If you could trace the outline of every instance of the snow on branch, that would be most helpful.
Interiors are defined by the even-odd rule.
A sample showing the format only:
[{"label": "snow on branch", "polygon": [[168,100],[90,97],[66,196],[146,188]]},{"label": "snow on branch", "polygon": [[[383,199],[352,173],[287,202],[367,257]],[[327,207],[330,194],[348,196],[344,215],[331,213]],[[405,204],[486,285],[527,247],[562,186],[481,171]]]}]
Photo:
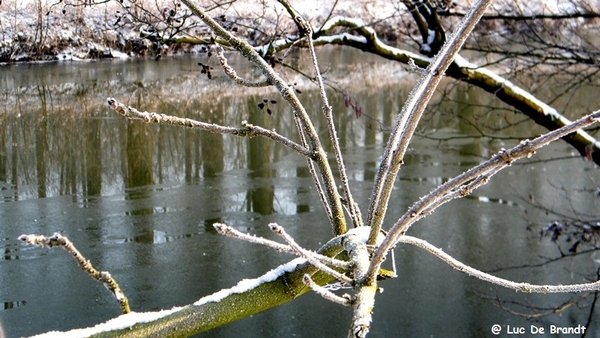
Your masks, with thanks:
[{"label": "snow on branch", "polygon": [[508,280],[494,276],[471,267],[457,260],[445,252],[441,249],[436,247],[424,240],[410,236],[405,235],[399,238],[399,242],[413,245],[423,249],[431,253],[455,269],[459,271],[487,282],[526,293],[562,293],[577,292],[600,291],[600,280],[590,283],[567,285],[535,285],[527,283],[521,283]]},{"label": "snow on branch", "polygon": [[[502,101],[517,109],[540,125],[550,130],[557,129],[564,126],[570,122],[557,110],[546,104],[531,94],[490,70],[484,67],[480,67],[469,62],[458,55],[454,59],[454,66],[445,75],[477,86],[492,94]],[[347,46],[378,55],[387,59],[408,64],[413,68],[427,68],[433,60],[432,58],[388,45],[379,39],[372,28],[366,26],[362,20],[340,16],[326,20],[321,30],[314,33],[315,38],[313,42],[315,46],[328,45],[336,45]],[[564,139],[583,155],[600,165],[600,142],[585,131],[580,130]],[[296,40],[287,38],[279,40],[272,44],[274,51],[280,51],[291,47]],[[308,43],[301,43],[297,46],[307,47]],[[257,47],[258,51],[266,47]]]},{"label": "snow on branch", "polygon": [[262,284],[274,281],[288,272],[294,271],[299,265],[306,263],[306,260],[302,258],[297,258],[289,262],[279,266],[269,271],[258,278],[250,279],[244,279],[240,281],[234,286],[228,289],[223,289],[215,293],[200,299],[193,304],[193,305],[197,306],[212,302],[215,303],[233,294],[240,294],[251,290]]},{"label": "snow on branch", "polygon": [[109,272],[103,271],[99,271],[93,267],[90,261],[85,258],[76,248],[72,242],[67,238],[58,233],[54,233],[52,236],[48,237],[41,235],[22,235],[17,238],[27,244],[51,247],[59,246],[71,254],[83,270],[96,280],[102,282],[107,289],[111,291],[116,298],[124,314],[126,314],[131,312],[129,305],[129,301]]}]

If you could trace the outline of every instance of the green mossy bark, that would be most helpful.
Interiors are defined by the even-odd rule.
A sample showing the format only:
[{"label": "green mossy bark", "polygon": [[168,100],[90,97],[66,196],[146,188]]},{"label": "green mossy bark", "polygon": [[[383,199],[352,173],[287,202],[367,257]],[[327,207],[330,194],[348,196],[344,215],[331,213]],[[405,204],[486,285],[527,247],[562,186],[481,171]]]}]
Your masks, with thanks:
[{"label": "green mossy bark", "polygon": [[[312,279],[317,283],[322,285],[333,280],[331,276],[321,272],[310,264],[306,263],[298,266],[295,270],[284,274],[275,280],[270,282],[264,283],[255,288],[244,293],[232,294],[218,302],[212,302],[199,305],[189,305],[170,315],[151,322],[138,324],[126,329],[104,332],[90,337],[186,337],[213,329],[291,301],[310,290],[302,281],[302,277],[306,274],[312,275]],[[340,245],[333,245],[326,248],[321,254],[332,256],[339,255],[342,249]]]}]

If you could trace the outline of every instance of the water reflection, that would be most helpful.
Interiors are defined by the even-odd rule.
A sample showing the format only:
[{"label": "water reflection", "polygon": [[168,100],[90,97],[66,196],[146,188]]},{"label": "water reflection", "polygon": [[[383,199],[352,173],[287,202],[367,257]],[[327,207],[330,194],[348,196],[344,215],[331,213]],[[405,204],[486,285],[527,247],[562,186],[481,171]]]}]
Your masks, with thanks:
[{"label": "water reflection", "polygon": [[[270,114],[256,105],[266,98],[277,98],[274,93],[255,90],[233,92],[225,78],[216,74],[211,82],[200,75],[194,57],[147,62],[30,66],[0,73],[3,99],[0,117],[0,251],[0,300],[12,308],[0,312],[0,318],[9,337],[99,323],[120,313],[110,295],[83,275],[63,252],[20,245],[16,239],[22,233],[65,233],[102,269],[110,270],[126,291],[136,312],[186,304],[243,278],[255,277],[289,258],[260,247],[217,236],[211,224],[223,221],[241,230],[273,238],[265,224],[278,221],[305,246],[314,249],[332,236],[303,158],[262,138],[242,139],[193,130],[128,121],[107,110],[105,98],[112,95],[138,108],[235,126],[245,121],[295,136],[292,112],[279,102]],[[538,163],[535,167],[513,166],[473,196],[441,209],[410,231],[477,267],[508,265],[556,253],[553,246],[541,244],[536,234],[523,232],[524,207],[516,195],[529,192],[552,205],[555,191],[547,187],[550,180],[569,186],[589,186],[590,175],[598,183],[600,177],[584,165],[565,170],[556,162]],[[491,322],[529,323],[508,315],[476,295],[490,292],[490,286],[457,274],[425,253],[402,246],[397,254],[399,279],[385,282],[386,296],[377,300],[375,336],[426,336],[445,331],[450,336],[482,336]],[[388,225],[428,191],[481,161],[490,154],[517,141],[473,137],[473,124],[487,116],[474,106],[486,104],[476,91],[463,87],[450,97],[450,103],[428,112],[394,188]],[[403,85],[372,86],[356,83],[348,89],[364,109],[360,120],[344,104],[344,96],[331,90],[331,100],[353,192],[365,214],[382,148],[393,120],[410,88],[410,75],[403,74]],[[310,297],[208,334],[214,336],[258,335],[287,336],[300,332],[314,336],[338,336],[346,333],[348,320],[346,311]],[[564,270],[582,273],[556,273],[556,267],[506,276],[519,280],[570,283],[585,275],[585,263],[566,266]],[[328,140],[317,92],[303,87],[300,98],[309,111],[323,140]],[[598,209],[598,200],[572,200],[590,213]],[[514,135],[531,132],[531,126],[518,125]],[[544,155],[569,152],[560,144]],[[254,70],[240,67],[238,74],[254,77]],[[349,56],[332,51],[331,61]],[[43,301],[49,291],[56,295],[51,302]],[[349,71],[342,69],[338,79],[343,82]],[[18,324],[24,320],[34,323],[26,328]],[[364,74],[360,81],[367,81],[374,75]],[[545,303],[539,299],[522,298],[527,301]],[[305,62],[296,57],[299,68]],[[582,318],[574,311],[571,318]]]},{"label": "water reflection", "polygon": [[[0,308],[0,311],[4,311],[12,309],[18,308],[27,304],[27,302],[23,300],[19,301],[14,301],[4,302],[2,308]],[[1,326],[0,328],[0,337],[4,337],[1,334],[2,334],[1,330]]]}]

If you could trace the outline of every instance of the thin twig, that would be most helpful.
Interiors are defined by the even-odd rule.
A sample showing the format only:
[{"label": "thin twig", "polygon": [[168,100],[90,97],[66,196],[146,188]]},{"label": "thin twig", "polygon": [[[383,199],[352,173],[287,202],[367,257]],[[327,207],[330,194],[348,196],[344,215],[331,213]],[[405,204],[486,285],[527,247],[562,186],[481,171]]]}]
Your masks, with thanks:
[{"label": "thin twig", "polygon": [[441,249],[436,247],[424,240],[410,236],[405,235],[399,238],[399,242],[413,245],[423,249],[431,253],[455,269],[484,281],[507,288],[526,293],[564,293],[579,292],[600,291],[600,280],[590,283],[567,285],[535,285],[528,283],[520,283],[497,277],[476,269],[455,259]]},{"label": "thin twig", "polygon": [[297,248],[290,245],[281,244],[277,242],[253,235],[251,235],[238,231],[227,225],[222,223],[214,223],[213,226],[219,234],[247,241],[253,243],[270,247],[278,251],[302,256],[304,258],[310,257],[311,258],[306,260],[312,264],[311,259],[318,261],[317,264],[313,264],[319,268],[324,264],[333,266],[347,270],[350,268],[350,263],[336,259],[313,252],[302,249],[307,253],[305,257]]},{"label": "thin twig", "polygon": [[142,120],[147,123],[164,124],[168,124],[196,129],[204,130],[216,133],[233,135],[241,137],[247,137],[262,136],[282,144],[291,149],[311,159],[312,159],[314,154],[308,149],[282,135],[274,131],[250,124],[242,120],[242,128],[224,126],[212,123],[208,123],[186,118],[182,118],[166,114],[151,112],[141,112],[135,108],[130,106],[126,106],[122,103],[117,101],[113,98],[108,98],[107,101],[110,107],[118,113],[130,119],[137,119]]},{"label": "thin twig", "polygon": [[122,291],[117,283],[108,271],[99,271],[93,267],[90,261],[85,258],[76,248],[72,242],[67,238],[58,233],[54,233],[52,236],[48,237],[41,235],[22,235],[17,238],[28,244],[51,247],[59,246],[71,254],[83,270],[96,280],[102,282],[107,289],[111,291],[116,298],[124,314],[131,312],[128,299]]},{"label": "thin twig", "polygon": [[536,151],[552,142],[594,123],[600,121],[600,109],[563,127],[545,134],[533,140],[524,140],[518,145],[508,150],[503,149],[489,160],[484,162],[477,166],[472,168],[435,189],[415,203],[405,214],[398,219],[374,254],[369,271],[369,278],[374,275],[390,250],[406,232],[411,225],[430,214],[434,209],[456,198],[467,196],[475,189],[484,184],[496,173],[509,166],[515,161],[519,159],[532,156]]},{"label": "thin twig", "polygon": [[319,90],[319,92],[323,105],[322,109],[326,118],[328,130],[340,177],[342,183],[342,187],[346,196],[348,211],[352,220],[354,227],[364,226],[363,221],[358,206],[353,197],[350,190],[345,166],[332,114],[332,108],[328,101],[327,95],[319,67],[316,52],[314,48],[313,30],[310,24],[303,18],[301,14],[296,11],[287,0],[278,0],[279,3],[282,4],[297,26],[301,36],[305,36],[308,42],[309,51],[311,56],[311,61],[316,73],[315,77]]},{"label": "thin twig", "polygon": [[315,76],[319,90],[320,95],[323,105],[322,109],[326,118],[330,139],[338,168],[343,190],[346,196],[349,213],[355,227],[364,226],[360,211],[351,193],[348,180],[347,173],[344,162],[332,112],[332,108],[328,101],[328,99],[320,70],[312,36],[313,31],[309,23],[300,16],[294,18],[298,25],[304,27],[305,30],[312,62],[316,74]]},{"label": "thin twig", "polygon": [[345,295],[341,297],[336,295],[325,288],[315,283],[309,275],[305,274],[303,277],[303,283],[312,289],[316,293],[323,297],[323,298],[333,302],[341,305],[348,306],[352,303],[348,295]]},{"label": "thin twig", "polygon": [[236,71],[228,64],[227,60],[224,55],[224,51],[221,46],[217,45],[215,49],[216,51],[216,55],[226,75],[232,79],[235,82],[240,85],[248,87],[264,87],[272,85],[268,78],[262,81],[255,82],[247,80],[237,75]]},{"label": "thin twig", "polygon": [[280,252],[284,252],[292,254],[296,254],[297,253],[291,246],[282,244],[274,241],[240,232],[225,224],[221,223],[214,223],[213,226],[219,234],[247,241],[248,242],[262,245],[270,247]]},{"label": "thin twig", "polygon": [[[280,236],[303,258],[320,270],[334,277],[340,281],[350,285],[354,282],[352,279],[337,271],[322,263],[316,256],[317,254],[311,251],[304,249],[299,245],[295,241],[282,227],[275,223],[270,223],[269,228],[275,233]],[[337,266],[346,269],[350,268],[348,262],[339,261],[329,258],[331,261],[331,265]]]},{"label": "thin twig", "polygon": [[[329,203],[327,203],[327,197],[323,186],[322,181],[319,177],[315,163],[312,160],[307,162],[308,169],[310,174],[313,179],[319,197],[324,207],[328,219],[333,219],[333,212],[331,207]],[[307,138],[304,131],[303,132],[302,123],[296,114],[294,114],[294,122],[296,127],[299,132],[299,137],[302,145],[308,148],[308,143]]]}]

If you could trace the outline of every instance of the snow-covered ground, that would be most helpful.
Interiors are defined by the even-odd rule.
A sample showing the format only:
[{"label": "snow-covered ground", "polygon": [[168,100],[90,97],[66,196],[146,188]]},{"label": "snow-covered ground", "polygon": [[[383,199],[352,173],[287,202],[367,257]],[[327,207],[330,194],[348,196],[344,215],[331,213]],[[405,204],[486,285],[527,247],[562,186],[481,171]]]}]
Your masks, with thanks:
[{"label": "snow-covered ground", "polygon": [[[127,14],[127,9],[140,15],[146,9],[158,26],[163,25],[172,9],[176,17],[184,13],[185,7],[172,0],[103,1],[97,0],[6,0],[0,2],[0,62],[40,60],[72,60],[103,57],[129,57],[140,53],[155,55],[173,53],[181,49],[154,44],[147,39],[141,39],[140,34],[147,26],[132,22],[131,15]],[[406,27],[407,11],[400,2],[389,0],[374,1],[366,0],[297,0],[290,3],[318,28],[326,18],[337,15],[358,18],[366,22],[377,22],[377,30],[389,33],[383,35],[390,40],[404,35],[397,33],[398,27]],[[258,25],[269,34],[285,34],[294,29],[283,7],[276,1],[251,0],[245,1],[241,0],[213,10],[209,13],[215,17],[223,16],[224,25],[236,26],[240,35],[249,39],[255,38],[258,30],[251,28]],[[500,0],[493,3],[490,14],[502,13],[508,15],[555,14],[591,11],[598,11],[599,4],[595,1],[536,0],[532,1]],[[476,0],[453,1],[452,11],[465,12]],[[200,22],[191,30],[192,35],[207,35]],[[213,1],[198,0],[199,4],[207,8],[215,5]],[[452,20],[445,17],[445,24]],[[83,4],[98,2],[92,6]],[[439,0],[445,4],[451,1]]]}]

